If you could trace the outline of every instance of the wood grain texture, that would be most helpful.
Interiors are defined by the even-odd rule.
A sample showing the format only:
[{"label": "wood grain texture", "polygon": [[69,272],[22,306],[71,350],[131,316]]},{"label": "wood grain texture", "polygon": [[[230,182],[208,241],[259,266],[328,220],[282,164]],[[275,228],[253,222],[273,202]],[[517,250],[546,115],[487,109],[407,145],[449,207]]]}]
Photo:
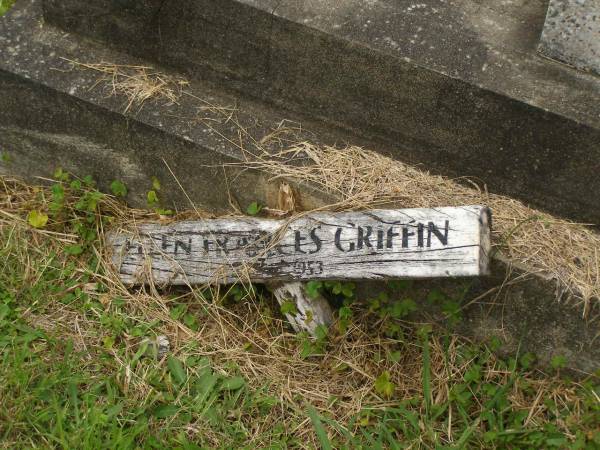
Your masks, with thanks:
[{"label": "wood grain texture", "polygon": [[239,279],[257,281],[296,281],[322,279],[430,278],[439,277],[476,276],[487,274],[490,250],[490,213],[488,208],[480,206],[464,206],[429,209],[373,210],[354,212],[316,212],[288,220],[275,220],[247,217],[175,222],[165,225],[152,223],[142,224],[135,230],[109,233],[108,240],[113,252],[112,261],[126,284],[139,284],[148,282],[177,284],[228,283]]}]

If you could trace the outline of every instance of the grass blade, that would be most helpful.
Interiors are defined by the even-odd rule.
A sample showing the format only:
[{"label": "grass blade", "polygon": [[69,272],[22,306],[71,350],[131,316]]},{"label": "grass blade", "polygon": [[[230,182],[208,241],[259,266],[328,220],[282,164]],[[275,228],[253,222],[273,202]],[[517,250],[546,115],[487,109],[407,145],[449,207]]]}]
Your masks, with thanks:
[{"label": "grass blade", "polygon": [[310,406],[308,408],[308,414],[314,427],[322,449],[325,450],[333,450],[330,442],[326,431],[322,423],[318,413],[314,407]]},{"label": "grass blade", "polygon": [[422,377],[423,391],[425,403],[425,407],[428,417],[431,406],[432,401],[431,382],[431,365],[429,347],[429,335],[426,333],[424,333],[423,340],[423,366]]}]

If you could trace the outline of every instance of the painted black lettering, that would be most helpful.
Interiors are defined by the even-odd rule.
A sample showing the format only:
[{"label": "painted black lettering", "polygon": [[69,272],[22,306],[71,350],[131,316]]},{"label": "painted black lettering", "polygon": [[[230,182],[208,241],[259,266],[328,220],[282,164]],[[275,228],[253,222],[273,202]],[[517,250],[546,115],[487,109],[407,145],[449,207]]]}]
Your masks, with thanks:
[{"label": "painted black lettering", "polygon": [[237,249],[239,249],[244,250],[245,254],[250,257],[254,257],[258,254],[254,246],[250,245],[247,237],[242,237],[237,239]]},{"label": "painted black lettering", "polygon": [[412,226],[408,224],[407,224],[403,226],[402,231],[402,248],[408,248],[409,246],[409,239],[410,237],[415,235],[415,233],[410,231],[411,228],[412,230]]},{"label": "painted black lettering", "polygon": [[189,238],[187,244],[179,240],[175,240],[175,246],[174,253],[178,255],[178,249],[181,247],[189,256],[191,253],[192,244],[191,242],[191,238]]},{"label": "painted black lettering", "polygon": [[255,237],[255,245],[257,249],[264,250],[268,248],[269,248],[271,239],[272,239],[271,235],[267,232],[263,231],[259,231],[259,232]]},{"label": "painted black lettering", "polygon": [[297,253],[307,254],[306,253],[306,252],[301,249],[301,242],[306,240],[307,238],[301,236],[301,235],[300,231],[295,231],[295,249]]},{"label": "painted black lettering", "polygon": [[275,246],[274,247],[277,252],[278,255],[281,256],[289,256],[290,254],[283,251],[282,244],[275,244]]},{"label": "painted black lettering", "polygon": [[264,237],[267,244],[266,246],[268,250],[267,256],[271,257],[276,256],[289,256],[290,254],[283,251],[283,244],[278,243],[279,239],[278,236],[265,232]]},{"label": "painted black lettering", "polygon": [[420,223],[419,223],[417,229],[418,227],[417,234],[418,242],[417,246],[422,248],[424,245],[424,224]]},{"label": "painted black lettering", "polygon": [[377,233],[377,248],[378,250],[382,250],[384,247],[384,231],[382,230],[378,230]]},{"label": "painted black lettering", "polygon": [[213,245],[214,247],[214,243],[212,240],[208,239],[204,239],[203,245],[204,251],[204,252],[208,254],[212,249]]},{"label": "painted black lettering", "polygon": [[[387,234],[387,241],[386,245],[388,249],[392,249],[393,247],[393,238],[401,235],[399,234],[401,233],[395,233],[394,231],[394,227],[392,226],[388,229]],[[404,241],[404,235],[403,237],[403,243]]]},{"label": "painted black lettering", "polygon": [[430,221],[428,224],[427,247],[431,247],[431,237],[433,233],[444,246],[448,245],[449,220],[445,221],[444,234],[436,227],[434,223]]},{"label": "painted black lettering", "polygon": [[322,240],[317,236],[316,231],[319,227],[316,228],[311,230],[310,235],[310,236],[316,247],[315,250],[309,251],[310,254],[313,254],[319,252],[322,247]]},{"label": "painted black lettering", "polygon": [[355,250],[355,245],[354,241],[349,243],[349,248],[345,250],[342,246],[341,241],[341,235],[343,231],[343,228],[339,227],[338,227],[335,234],[334,241],[336,248],[343,252],[349,252]]},{"label": "painted black lettering", "polygon": [[369,239],[372,233],[372,227],[370,226],[366,226],[366,235],[363,228],[359,226],[358,229],[358,234],[357,245],[358,249],[362,249],[364,245],[370,248],[374,248],[373,247]]},{"label": "painted black lettering", "polygon": [[229,240],[229,237],[225,237],[224,239],[216,239],[217,244],[217,248],[223,251],[226,255],[229,254],[229,250],[227,248],[227,244]]}]

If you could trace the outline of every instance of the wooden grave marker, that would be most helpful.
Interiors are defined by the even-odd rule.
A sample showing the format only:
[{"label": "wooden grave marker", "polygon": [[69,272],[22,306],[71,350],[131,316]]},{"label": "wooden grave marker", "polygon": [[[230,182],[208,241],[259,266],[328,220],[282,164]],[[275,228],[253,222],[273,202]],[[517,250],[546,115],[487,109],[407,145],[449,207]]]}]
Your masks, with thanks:
[{"label": "wooden grave marker", "polygon": [[291,221],[243,217],[183,221],[164,225],[153,223],[141,224],[135,231],[111,233],[108,241],[113,251],[113,262],[125,284],[144,284],[149,273],[156,284],[197,284],[215,282],[226,283],[235,281],[241,277],[254,281],[303,281],[319,279],[334,279],[429,278],[485,275],[488,269],[490,244],[489,211],[480,205],[429,209],[379,210],[334,213],[328,212],[309,213]]},{"label": "wooden grave marker", "polygon": [[112,260],[123,282],[130,285],[147,283],[150,279],[157,284],[176,284],[230,283],[238,280],[264,282],[272,285],[277,297],[292,292],[298,300],[298,282],[313,280],[350,280],[400,278],[407,279],[487,275],[490,257],[490,210],[482,205],[425,209],[373,210],[346,212],[312,212],[289,219],[268,219],[249,217],[234,217],[176,222],[168,224],[145,223],[130,231],[111,232],[108,236],[108,243],[112,248]]}]

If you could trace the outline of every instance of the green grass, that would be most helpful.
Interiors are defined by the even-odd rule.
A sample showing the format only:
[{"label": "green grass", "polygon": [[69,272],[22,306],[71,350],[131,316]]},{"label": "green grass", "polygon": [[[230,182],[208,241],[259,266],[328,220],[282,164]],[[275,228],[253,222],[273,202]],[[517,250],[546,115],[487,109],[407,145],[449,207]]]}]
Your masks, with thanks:
[{"label": "green grass", "polygon": [[[161,364],[147,356],[147,345],[130,350],[122,337],[148,333],[154,325],[140,323],[117,302],[107,309],[94,301],[78,288],[70,289],[88,281],[87,276],[80,277],[66,257],[54,254],[50,249],[39,248],[40,253],[48,252],[44,258],[35,261],[36,274],[26,274],[8,255],[14,238],[13,229],[1,236],[7,245],[3,252],[2,277],[0,287],[0,446],[11,447],[44,446],[62,448],[131,448],[140,445],[151,448],[175,447],[196,448],[187,437],[186,428],[192,424],[199,430],[209,427],[211,438],[197,443],[203,446],[214,446],[218,443],[234,447],[236,442],[245,440],[248,430],[243,417],[258,420],[277,402],[260,390],[249,390],[244,379],[232,369],[229,373],[212,370],[210,358],[188,357],[181,361],[175,354]],[[84,324],[87,343],[73,339],[73,335],[45,332],[41,321],[45,318],[50,323],[54,320],[79,320]],[[134,378],[143,372],[143,388]],[[57,319],[62,314],[69,316]]]},{"label": "green grass", "polygon": [[[130,211],[116,200],[94,191],[92,179],[73,180],[67,173],[56,172],[60,182],[49,188],[36,188],[5,180],[0,189],[0,448],[334,448],[524,448],[600,449],[600,387],[597,378],[574,382],[533,371],[531,354],[500,361],[492,352],[498,341],[486,346],[470,345],[449,333],[406,321],[421,300],[409,283],[393,283],[398,300],[382,294],[366,301],[357,301],[352,283],[311,283],[310,290],[324,292],[341,306],[339,323],[316,341],[289,334],[274,301],[259,286],[250,291],[237,285],[217,292],[206,289],[161,291],[127,290],[115,283],[103,264],[101,230],[131,214],[148,218],[152,213]],[[172,351],[159,361],[150,343],[158,335],[168,335]],[[447,304],[448,318],[459,320],[453,302],[433,290],[427,297]]]},{"label": "green grass", "polygon": [[0,16],[1,16],[7,12],[14,4],[16,0],[0,0]]}]

